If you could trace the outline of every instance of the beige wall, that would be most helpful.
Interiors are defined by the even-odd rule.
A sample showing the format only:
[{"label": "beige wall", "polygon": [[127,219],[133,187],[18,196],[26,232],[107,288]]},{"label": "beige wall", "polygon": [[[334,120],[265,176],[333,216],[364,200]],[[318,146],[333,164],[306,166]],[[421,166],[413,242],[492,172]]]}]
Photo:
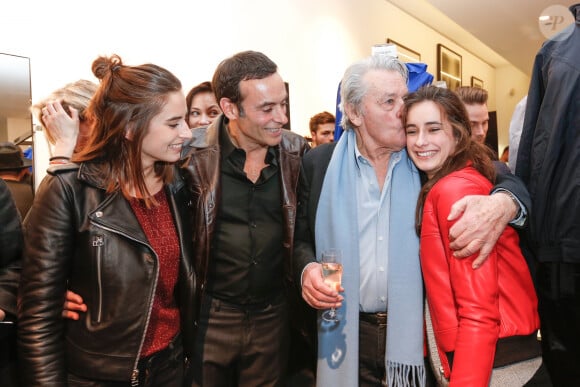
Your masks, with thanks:
[{"label": "beige wall", "polygon": [[498,142],[500,153],[509,143],[509,126],[512,114],[518,102],[528,93],[530,77],[512,66],[505,66],[496,69],[496,84],[498,85],[496,95],[496,102],[497,106],[501,106],[502,110],[498,110]]},{"label": "beige wall", "polygon": [[[3,4],[3,21],[0,25],[0,36],[11,38],[0,40],[0,51],[31,58],[33,102],[68,82],[81,78],[94,79],[89,68],[95,57],[102,54],[118,53],[129,64],[152,62],[168,68],[182,80],[185,91],[200,82],[209,79],[220,60],[238,51],[249,49],[263,51],[279,65],[281,74],[290,85],[291,115],[292,129],[302,134],[307,134],[309,117],[323,110],[334,112],[337,87],[346,65],[369,54],[372,44],[383,43],[389,37],[419,52],[431,73],[436,71],[436,47],[439,42],[463,56],[463,84],[469,84],[472,74],[482,79],[490,94],[489,109],[497,110],[501,128],[506,131],[505,119],[509,121],[516,97],[506,97],[512,88],[518,92],[527,88],[528,78],[509,65],[501,69],[496,69],[467,49],[454,43],[452,37],[445,37],[385,0],[276,0],[275,4],[269,0],[232,0],[192,1],[166,0],[162,3],[131,0],[102,0],[90,7],[71,0],[56,0],[49,2],[22,0]],[[507,139],[507,134],[500,133],[500,144]]]}]

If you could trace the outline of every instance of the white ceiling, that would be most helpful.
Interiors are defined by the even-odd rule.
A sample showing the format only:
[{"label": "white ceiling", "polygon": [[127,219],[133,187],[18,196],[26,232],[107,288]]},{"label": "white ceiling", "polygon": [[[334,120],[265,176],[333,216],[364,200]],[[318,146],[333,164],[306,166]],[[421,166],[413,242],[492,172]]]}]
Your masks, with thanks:
[{"label": "white ceiling", "polygon": [[555,2],[550,0],[394,0],[387,0],[424,23],[430,26],[465,49],[492,65],[497,67],[510,63],[529,76],[532,69],[534,57],[546,38],[542,33],[538,19],[545,9],[551,6],[558,5],[565,11],[565,17],[572,21],[571,13],[564,9],[578,2],[569,0]]}]

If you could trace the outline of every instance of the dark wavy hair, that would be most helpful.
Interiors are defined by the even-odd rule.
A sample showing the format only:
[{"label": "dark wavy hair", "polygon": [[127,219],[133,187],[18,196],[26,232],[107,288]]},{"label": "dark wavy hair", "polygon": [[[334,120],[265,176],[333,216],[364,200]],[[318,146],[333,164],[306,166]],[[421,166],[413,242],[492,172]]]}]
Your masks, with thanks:
[{"label": "dark wavy hair", "polygon": [[244,51],[222,61],[218,66],[213,76],[212,83],[218,105],[222,98],[227,98],[238,106],[241,114],[243,114],[243,109],[241,105],[242,97],[240,87],[240,81],[258,79],[263,79],[277,72],[277,65],[263,53],[254,51]]},{"label": "dark wavy hair", "polygon": [[433,86],[425,86],[414,92],[407,95],[404,99],[403,124],[407,126],[407,114],[413,106],[421,102],[430,101],[436,104],[441,111],[442,119],[450,123],[453,135],[457,141],[454,153],[450,155],[439,170],[423,186],[420,192],[416,212],[416,225],[417,233],[420,234],[423,207],[427,194],[440,179],[452,172],[462,169],[469,163],[480,173],[493,183],[496,175],[494,166],[492,161],[493,153],[488,147],[471,139],[471,126],[467,112],[463,103],[456,93],[450,90]]}]

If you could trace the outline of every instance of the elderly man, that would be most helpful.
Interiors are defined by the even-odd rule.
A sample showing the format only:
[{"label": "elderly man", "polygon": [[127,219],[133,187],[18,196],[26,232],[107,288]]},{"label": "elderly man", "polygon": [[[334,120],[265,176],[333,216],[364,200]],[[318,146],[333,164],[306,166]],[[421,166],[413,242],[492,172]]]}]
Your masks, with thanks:
[{"label": "elderly man", "polygon": [[[295,274],[301,282],[303,298],[316,310],[339,306],[342,317],[338,323],[318,322],[318,348],[317,385],[340,386],[413,385],[421,386],[426,384],[426,372],[423,354],[423,289],[419,258],[419,242],[414,229],[417,197],[421,187],[421,177],[404,150],[405,136],[401,120],[401,109],[406,91],[407,72],[404,65],[396,59],[384,56],[373,56],[349,66],[342,80],[342,95],[343,125],[347,130],[337,143],[317,147],[304,156],[295,240]],[[462,225],[451,230],[451,239],[465,248],[457,253],[463,256],[481,249],[481,256],[485,257],[501,231],[518,210],[509,193],[503,192],[486,197],[468,197],[459,202],[450,217],[457,217],[466,207],[473,208],[471,215],[464,214]],[[340,293],[324,284],[321,265],[315,259],[326,248],[339,248],[343,256],[343,279]],[[504,187],[512,191],[522,188],[514,177],[508,177]]]}]

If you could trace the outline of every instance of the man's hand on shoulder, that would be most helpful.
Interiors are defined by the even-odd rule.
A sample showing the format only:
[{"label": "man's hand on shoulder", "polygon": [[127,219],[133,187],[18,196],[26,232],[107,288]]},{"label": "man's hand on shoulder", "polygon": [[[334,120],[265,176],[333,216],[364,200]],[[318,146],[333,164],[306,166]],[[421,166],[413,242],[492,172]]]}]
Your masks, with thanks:
[{"label": "man's hand on shoulder", "polygon": [[516,215],[518,209],[508,194],[501,191],[488,196],[480,195],[469,195],[457,201],[452,207],[448,217],[450,221],[458,219],[456,223],[450,228],[450,247],[454,252],[454,256],[458,258],[464,258],[479,252],[477,259],[473,263],[473,269],[480,267],[487,258],[506,226]]}]

